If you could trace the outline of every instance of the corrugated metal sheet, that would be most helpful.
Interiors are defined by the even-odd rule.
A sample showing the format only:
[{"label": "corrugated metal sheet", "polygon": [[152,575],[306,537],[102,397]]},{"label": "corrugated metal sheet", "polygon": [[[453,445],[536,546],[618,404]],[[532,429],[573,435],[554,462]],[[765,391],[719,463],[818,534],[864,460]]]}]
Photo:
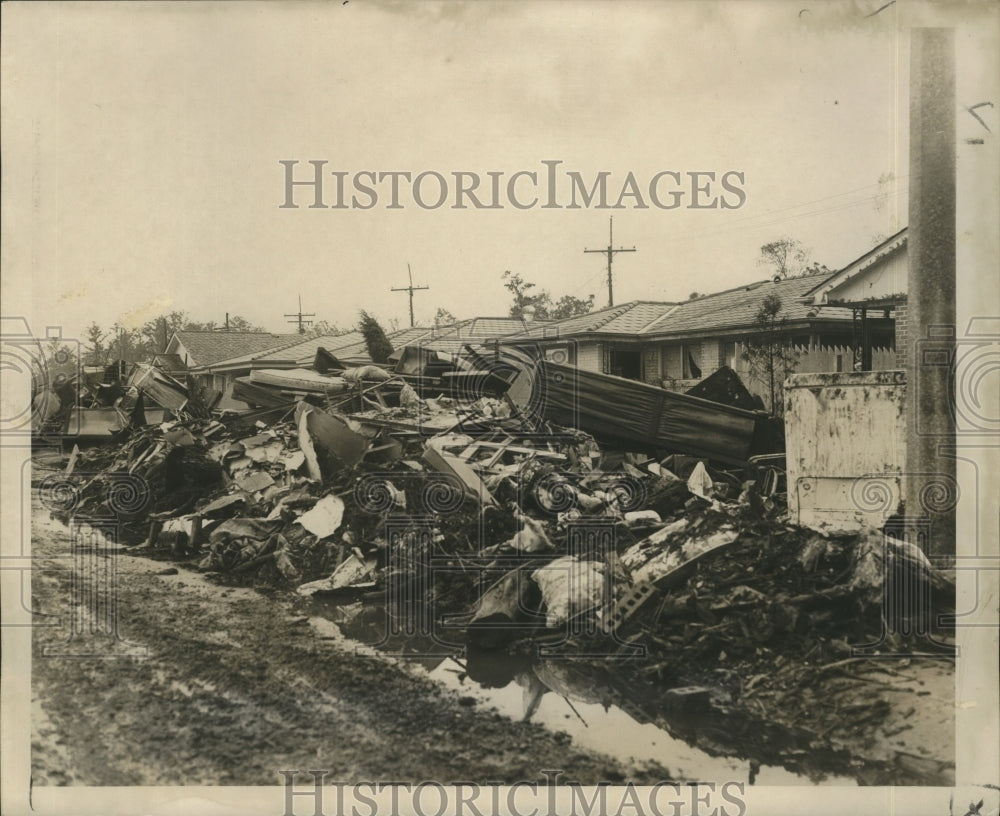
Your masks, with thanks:
[{"label": "corrugated metal sheet", "polygon": [[625,445],[679,452],[723,462],[741,464],[754,453],[753,446],[759,416],[751,412],[714,403],[623,378],[589,372],[548,362],[540,362],[537,369],[536,392],[532,399],[546,419],[593,434],[596,438],[620,442]]}]

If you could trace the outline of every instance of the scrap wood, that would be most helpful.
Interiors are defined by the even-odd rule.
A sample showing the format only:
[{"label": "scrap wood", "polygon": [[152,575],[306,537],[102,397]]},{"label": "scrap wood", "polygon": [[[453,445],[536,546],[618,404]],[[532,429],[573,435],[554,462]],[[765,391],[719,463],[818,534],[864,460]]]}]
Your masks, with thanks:
[{"label": "scrap wood", "polygon": [[424,451],[422,458],[430,467],[437,471],[454,477],[464,488],[466,494],[476,499],[484,505],[496,505],[495,501],[478,475],[469,465],[457,457],[446,453],[427,444]]}]

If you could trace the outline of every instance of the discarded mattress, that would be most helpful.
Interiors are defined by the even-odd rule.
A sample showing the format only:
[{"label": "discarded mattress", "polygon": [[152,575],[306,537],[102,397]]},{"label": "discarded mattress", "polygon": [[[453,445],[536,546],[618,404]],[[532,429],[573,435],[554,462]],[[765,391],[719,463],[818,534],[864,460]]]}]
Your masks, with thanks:
[{"label": "discarded mattress", "polygon": [[348,389],[348,383],[341,378],[325,376],[307,369],[255,369],[250,372],[249,380],[250,384],[275,388],[292,391],[302,391],[320,393],[339,393]]}]

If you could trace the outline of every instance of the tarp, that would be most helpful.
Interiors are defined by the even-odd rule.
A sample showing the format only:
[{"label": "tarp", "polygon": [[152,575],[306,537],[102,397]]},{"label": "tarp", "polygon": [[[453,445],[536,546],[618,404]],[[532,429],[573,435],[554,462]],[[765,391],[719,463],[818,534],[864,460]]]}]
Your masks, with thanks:
[{"label": "tarp", "polygon": [[759,397],[755,397],[746,387],[737,374],[727,366],[723,366],[684,393],[717,403],[750,410],[763,410],[763,402]]},{"label": "tarp", "polygon": [[752,447],[758,416],[751,412],[619,377],[587,371],[541,360],[537,367],[532,403],[545,419],[590,433],[600,440],[683,453],[728,463],[743,464],[753,452]]},{"label": "tarp", "polygon": [[345,365],[331,352],[321,346],[318,347],[314,358],[313,369],[322,374],[332,371],[341,371],[345,369]]}]

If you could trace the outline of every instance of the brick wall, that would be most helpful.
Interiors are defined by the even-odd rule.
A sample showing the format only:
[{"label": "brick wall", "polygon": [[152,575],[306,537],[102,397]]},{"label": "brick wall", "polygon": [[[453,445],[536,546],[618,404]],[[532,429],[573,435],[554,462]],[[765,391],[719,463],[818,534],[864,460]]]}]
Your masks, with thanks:
[{"label": "brick wall", "polygon": [[706,340],[701,343],[700,363],[701,373],[703,378],[708,376],[718,370],[724,364],[722,343],[717,340]]},{"label": "brick wall", "polygon": [[596,343],[581,343],[577,349],[577,365],[580,369],[599,373],[603,373],[603,349],[602,344]]},{"label": "brick wall", "polygon": [[661,385],[662,379],[660,353],[660,349],[659,345],[647,345],[642,352],[643,378],[646,383],[656,385]]},{"label": "brick wall", "polygon": [[905,369],[907,365],[908,353],[908,305],[904,302],[896,306],[894,311],[895,325],[896,367],[900,369]]}]

